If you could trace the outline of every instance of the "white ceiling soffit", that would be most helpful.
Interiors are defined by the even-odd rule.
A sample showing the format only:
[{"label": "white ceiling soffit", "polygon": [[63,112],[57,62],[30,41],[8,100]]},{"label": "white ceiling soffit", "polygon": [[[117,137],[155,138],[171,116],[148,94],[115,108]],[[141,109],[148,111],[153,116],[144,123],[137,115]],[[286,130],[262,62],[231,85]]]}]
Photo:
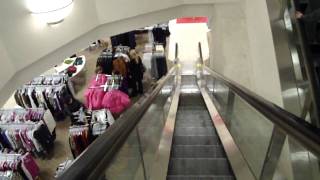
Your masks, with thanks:
[{"label": "white ceiling soffit", "polygon": [[184,2],[182,3],[186,5],[189,4],[210,4],[225,3],[230,3],[239,1],[241,0],[181,0]]},{"label": "white ceiling soffit", "polygon": [[205,5],[182,5],[175,7],[136,16],[100,25],[87,32],[48,54],[37,60],[31,64],[23,68],[17,72],[15,74],[6,84],[0,91],[0,105],[2,105],[12,93],[15,89],[29,80],[33,77],[38,75],[58,63],[63,59],[68,56],[88,46],[91,42],[96,40],[102,37],[106,37],[138,28],[146,26],[160,22],[164,22],[175,18],[187,16],[209,16],[211,12],[211,6]]}]

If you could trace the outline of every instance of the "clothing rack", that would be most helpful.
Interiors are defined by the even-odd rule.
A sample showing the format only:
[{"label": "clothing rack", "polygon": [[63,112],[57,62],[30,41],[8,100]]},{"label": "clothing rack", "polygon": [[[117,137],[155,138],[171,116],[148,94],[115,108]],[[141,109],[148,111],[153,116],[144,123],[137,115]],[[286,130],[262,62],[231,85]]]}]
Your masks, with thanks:
[{"label": "clothing rack", "polygon": [[[20,108],[14,108],[10,109],[0,109],[0,121],[12,119],[15,119],[16,121],[17,116],[21,118],[18,120],[25,120],[38,121],[43,120],[43,118],[45,114],[45,110],[42,108],[28,108],[24,109]],[[6,117],[3,117],[4,116]]]},{"label": "clothing rack", "polygon": [[89,125],[87,124],[83,125],[78,125],[69,127],[69,140],[70,148],[74,158],[75,158],[81,154],[90,144],[92,142],[91,137],[89,131]]},{"label": "clothing rack", "polygon": [[6,160],[4,161],[10,161],[19,160],[20,156],[22,156],[22,154],[16,153],[9,153],[11,154],[7,153],[0,153],[0,161]]},{"label": "clothing rack", "polygon": [[29,128],[33,128],[38,124],[33,123],[29,123],[17,122],[13,122],[9,123],[0,123],[0,128],[3,129],[16,129],[28,127]]},{"label": "clothing rack", "polygon": [[[40,108],[49,109],[56,121],[65,119],[66,115],[67,115],[66,111],[65,102],[64,102],[67,96],[73,98],[73,95],[70,90],[68,85],[66,83],[68,82],[60,82],[60,84],[53,85],[41,84],[43,85],[36,84],[38,85],[26,84],[21,87],[22,88],[17,89],[14,96],[16,101],[19,106],[26,108]],[[52,76],[58,76],[57,74]],[[60,77],[65,77],[64,75]]]},{"label": "clothing rack", "polygon": [[86,128],[89,128],[89,125],[87,124],[83,125],[79,125],[71,126],[69,128],[69,132],[74,132],[82,130]]},{"label": "clothing rack", "polygon": [[39,173],[39,168],[35,161],[30,153],[23,154],[17,153],[2,153],[4,152],[0,153],[0,165],[1,163],[0,170],[0,179],[19,180],[19,179],[30,180],[34,180],[38,179]]},{"label": "clothing rack", "polygon": [[91,131],[93,136],[97,136],[93,138],[95,138],[103,133],[115,122],[114,118],[109,110],[103,109],[99,110],[97,110],[91,111],[90,125]]},{"label": "clothing rack", "polygon": [[130,50],[130,47],[129,46],[125,46],[119,45],[120,46],[115,46],[116,52],[120,52],[123,53],[128,54]]},{"label": "clothing rack", "polygon": [[[54,74],[50,75],[41,75],[32,79],[29,83],[26,84],[33,85],[43,85],[44,82],[49,83],[44,85],[59,85],[65,84],[67,83],[69,79],[67,75],[65,74]],[[57,84],[56,84],[54,80],[55,80],[59,79],[60,77],[59,83]]]},{"label": "clothing rack", "polygon": [[70,148],[74,157],[75,158],[100,135],[106,131],[115,121],[110,111],[105,109],[101,109],[103,110],[98,110],[88,111],[89,116],[84,117],[86,120],[83,125],[74,125],[69,127],[69,138]]},{"label": "clothing rack", "polygon": [[121,85],[121,83],[123,79],[124,78],[120,75],[115,75],[101,74],[97,74],[95,79],[97,82],[100,76],[104,76],[108,77],[103,85],[96,86],[92,86],[88,88],[91,89],[96,89],[103,88],[105,92],[111,90],[115,89],[119,89]]},{"label": "clothing rack", "polygon": [[26,88],[31,88],[29,87],[34,88],[41,88],[44,87],[42,88],[53,87],[65,87],[66,85],[66,84],[52,85],[31,85],[33,84],[28,85],[30,84],[26,84],[21,87]]},{"label": "clothing rack", "polygon": [[37,122],[41,121],[45,123],[44,124],[48,126],[48,128],[53,136],[55,136],[55,133],[56,123],[53,118],[51,113],[42,108],[28,108],[24,109],[20,108],[14,108],[10,109],[0,109],[0,123],[6,123],[11,124],[16,122],[20,124],[20,123]]},{"label": "clothing rack", "polygon": [[0,123],[0,143],[1,147],[11,149],[17,151],[21,149],[28,152],[31,152],[40,157],[41,157],[47,154],[49,150],[51,150],[53,146],[54,137],[51,133],[48,128],[44,123],[45,122],[39,121],[41,122],[27,122],[29,123],[22,122]]}]

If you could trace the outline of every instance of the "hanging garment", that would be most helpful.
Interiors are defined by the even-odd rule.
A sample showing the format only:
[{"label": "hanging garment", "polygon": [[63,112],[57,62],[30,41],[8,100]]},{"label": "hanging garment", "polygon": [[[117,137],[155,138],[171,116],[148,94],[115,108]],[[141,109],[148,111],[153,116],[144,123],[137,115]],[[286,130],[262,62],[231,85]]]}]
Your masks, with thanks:
[{"label": "hanging garment", "polygon": [[71,126],[69,129],[69,142],[72,153],[74,157],[75,158],[81,154],[89,145],[90,144],[89,129],[87,125],[83,125],[85,126]]},{"label": "hanging garment", "polygon": [[163,53],[154,53],[152,58],[151,65],[151,73],[154,78],[159,79],[163,76],[165,76],[167,72],[167,67],[166,58]]},{"label": "hanging garment", "polygon": [[112,76],[104,74],[98,74],[96,77],[91,80],[89,87],[85,92],[85,107],[91,110],[96,110],[105,108],[102,104],[104,96],[105,96],[106,92],[116,89],[116,90],[120,88],[122,83],[122,76],[116,75],[112,75]]},{"label": "hanging garment", "polygon": [[112,74],[113,68],[113,57],[112,53],[109,53],[103,52],[99,58],[98,57],[96,66],[100,66],[102,69],[102,73],[107,74]]},{"label": "hanging garment", "polygon": [[21,161],[22,161],[21,166],[22,170],[29,180],[36,180],[39,175],[39,168],[33,158],[31,154],[30,153],[26,153],[26,154],[22,156]]},{"label": "hanging garment", "polygon": [[64,101],[64,97],[69,94],[72,96],[69,85],[67,75],[62,74],[60,75],[53,75],[36,77],[29,83],[16,90],[14,96],[16,101],[19,106],[26,108],[40,108],[49,109],[55,119],[56,120],[60,120],[64,119],[66,115],[65,112]]},{"label": "hanging garment", "polygon": [[46,151],[48,151],[53,148],[53,137],[48,128],[48,127],[43,124],[42,124],[37,127],[37,128],[33,133],[33,137],[41,144],[42,148]]},{"label": "hanging garment", "polygon": [[133,59],[132,58],[129,64],[129,67],[130,75],[133,79],[137,80],[141,79],[142,81],[144,72],[145,69],[143,65],[140,56],[137,62]]},{"label": "hanging garment", "polygon": [[35,161],[30,153],[23,154],[11,152],[1,152],[0,155],[0,179],[3,180],[9,179],[12,180],[34,180],[39,178],[39,168]]},{"label": "hanging garment", "polygon": [[122,112],[127,108],[130,106],[130,98],[124,93],[118,90],[113,90],[111,91],[106,93],[103,99],[102,107],[109,109],[112,113],[116,113],[118,114]]},{"label": "hanging garment", "polygon": [[[56,122],[52,123],[53,119],[45,121],[44,119],[45,109],[8,109],[6,110],[0,110],[0,143],[2,147],[10,149],[17,150],[22,149],[26,151],[35,153],[40,156],[46,154],[48,150],[52,148],[52,146],[48,147],[48,143],[53,145],[54,138],[53,133],[55,127],[55,123]],[[49,131],[47,124],[54,125],[54,127],[52,127],[52,131]],[[45,142],[40,140],[45,138],[47,138]],[[42,139],[36,139],[37,136]]]}]

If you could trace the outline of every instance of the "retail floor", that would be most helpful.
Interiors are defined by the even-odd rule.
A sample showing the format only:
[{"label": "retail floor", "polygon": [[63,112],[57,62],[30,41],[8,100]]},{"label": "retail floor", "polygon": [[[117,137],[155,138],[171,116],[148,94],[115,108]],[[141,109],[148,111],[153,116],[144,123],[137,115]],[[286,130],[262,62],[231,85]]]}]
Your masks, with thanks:
[{"label": "retail floor", "polygon": [[[56,131],[56,137],[54,149],[48,158],[44,159],[36,159],[37,162],[40,168],[40,179],[46,180],[49,179],[54,179],[54,175],[55,171],[59,164],[68,159],[73,159],[70,149],[68,138],[69,134],[68,135],[68,131],[70,124],[70,120],[68,117],[65,121],[57,122]],[[104,48],[98,48],[92,51],[86,50],[76,54],[79,55],[85,55],[86,59],[86,63],[85,65],[84,72],[77,77],[75,81],[76,98],[82,102],[84,102],[84,92],[87,86],[89,81],[95,73],[96,60]]]},{"label": "retail floor", "polygon": [[[36,161],[40,168],[40,179],[45,180],[55,179],[54,178],[55,171],[59,164],[69,159],[73,159],[70,148],[68,139],[69,133],[68,129],[71,123],[69,117],[63,121],[57,122],[56,129],[56,137],[54,149],[52,151],[47,157],[43,159],[37,158]],[[101,53],[104,48],[100,47],[92,50],[84,50],[78,53],[77,52],[77,56],[84,55],[86,58],[86,63],[83,72],[79,74],[76,78],[72,78],[74,86],[75,92],[75,96],[79,101],[84,102],[84,92],[88,85],[91,78],[95,75],[95,71],[96,61],[98,57]],[[154,80],[152,80],[150,75],[145,74],[144,81],[144,90],[147,91],[150,87],[156,83]],[[2,108],[12,108],[17,106],[14,99],[13,94],[3,106]],[[131,99],[132,103],[136,102],[140,97],[135,97]],[[54,72],[53,68],[43,74],[50,74]],[[169,68],[173,64],[169,61],[167,61]],[[143,43],[139,44],[139,46],[144,47]],[[137,49],[139,54],[139,47],[138,49]]]},{"label": "retail floor", "polygon": [[[68,138],[68,131],[70,124],[70,119],[68,118],[61,122],[57,122],[55,146],[51,154],[48,158],[44,159],[36,159],[37,162],[40,168],[40,178],[44,180],[50,179],[54,179],[54,175],[55,171],[59,164],[68,159],[73,159],[70,148]],[[85,67],[82,73],[76,78],[72,79],[74,85],[75,93],[76,91],[75,97],[82,102],[84,102],[84,93],[91,79],[95,74],[96,60],[101,53],[104,48],[99,47],[93,50],[85,50],[77,54],[77,56],[84,55],[86,58],[86,62]],[[144,79],[144,87],[145,91],[151,87],[155,82],[149,79]],[[136,102],[139,98],[138,96],[131,99],[132,103]]]},{"label": "retail floor", "polygon": [[[53,179],[56,168],[59,164],[68,159],[73,159],[70,149],[68,138],[68,129],[70,125],[70,120],[68,117],[65,121],[57,122],[55,146],[51,154],[48,158],[44,159],[38,159],[36,160],[40,168],[40,178],[44,180]],[[76,92],[76,98],[82,102],[84,102],[84,92],[90,80],[95,74],[96,60],[101,53],[104,48],[97,48],[90,51],[88,49],[76,54],[79,55],[84,55],[86,58],[86,62],[84,70],[76,79],[73,79],[74,83],[74,87]],[[132,102],[136,101],[137,97],[132,99]]]}]

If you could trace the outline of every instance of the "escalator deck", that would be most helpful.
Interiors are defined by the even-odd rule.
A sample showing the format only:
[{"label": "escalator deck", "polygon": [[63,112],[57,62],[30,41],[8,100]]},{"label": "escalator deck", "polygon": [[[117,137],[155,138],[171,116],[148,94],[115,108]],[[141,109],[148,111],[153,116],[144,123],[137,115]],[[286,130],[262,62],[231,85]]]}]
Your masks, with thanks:
[{"label": "escalator deck", "polygon": [[[222,145],[214,127],[208,111],[199,91],[196,93],[184,93],[181,91],[179,105],[176,119],[175,128],[168,171],[167,180],[233,180],[235,179]],[[182,82],[190,82],[197,88],[195,77],[191,76],[192,77],[182,77]],[[181,89],[184,87],[182,83]]]}]

